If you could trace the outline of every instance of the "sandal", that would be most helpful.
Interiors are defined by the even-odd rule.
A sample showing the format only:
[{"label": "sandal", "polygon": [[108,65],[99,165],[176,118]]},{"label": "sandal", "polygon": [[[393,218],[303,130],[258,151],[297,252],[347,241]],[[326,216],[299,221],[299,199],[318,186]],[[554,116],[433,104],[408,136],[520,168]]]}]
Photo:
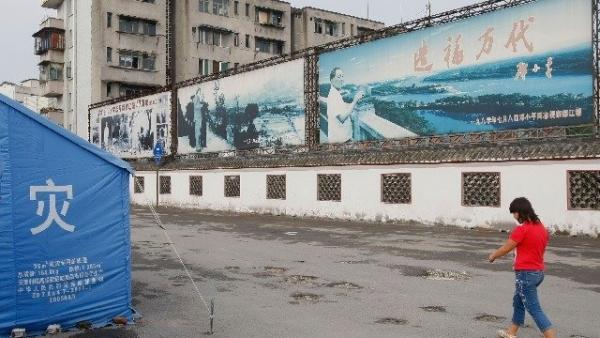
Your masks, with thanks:
[{"label": "sandal", "polygon": [[499,330],[497,333],[499,338],[517,338],[517,336],[509,334],[506,330]]}]

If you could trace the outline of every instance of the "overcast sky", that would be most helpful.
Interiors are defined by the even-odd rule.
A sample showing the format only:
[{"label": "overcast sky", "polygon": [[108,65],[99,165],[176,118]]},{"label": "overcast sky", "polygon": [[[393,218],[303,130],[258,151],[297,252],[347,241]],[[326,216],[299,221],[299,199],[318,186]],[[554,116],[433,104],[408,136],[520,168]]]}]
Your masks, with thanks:
[{"label": "overcast sky", "polygon": [[[33,39],[31,35],[35,32],[43,18],[54,15],[53,11],[43,9],[40,5],[40,0],[0,0],[0,40],[5,44],[0,57],[0,82],[5,81],[17,82],[30,78],[37,78],[38,74],[37,66],[38,57],[33,54]],[[386,25],[390,25],[425,16],[425,5],[428,0],[287,0],[295,7],[312,6],[362,17],[367,17],[367,2],[369,6],[369,17],[374,20],[383,21]],[[431,0],[434,13],[478,2],[482,0]]]}]

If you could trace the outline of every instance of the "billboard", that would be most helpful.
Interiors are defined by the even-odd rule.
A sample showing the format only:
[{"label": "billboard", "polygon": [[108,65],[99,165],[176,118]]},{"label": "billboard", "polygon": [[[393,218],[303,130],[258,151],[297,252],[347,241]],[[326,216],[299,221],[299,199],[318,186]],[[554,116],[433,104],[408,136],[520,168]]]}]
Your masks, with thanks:
[{"label": "billboard", "polygon": [[90,142],[115,155],[124,158],[144,158],[153,156],[152,150],[158,140],[162,141],[165,149],[170,149],[170,133],[171,123],[170,119],[171,103],[171,92],[164,92],[152,95],[91,109],[90,114]]},{"label": "billboard", "polygon": [[321,143],[338,143],[419,136],[585,124],[594,121],[593,105],[592,0],[540,0],[535,2],[501,10],[455,22],[378,40],[320,55],[319,64]]},{"label": "billboard", "polygon": [[300,59],[268,67],[178,89],[178,154],[184,154],[233,150],[244,150],[253,148],[303,144],[305,139],[304,74],[304,59]]}]

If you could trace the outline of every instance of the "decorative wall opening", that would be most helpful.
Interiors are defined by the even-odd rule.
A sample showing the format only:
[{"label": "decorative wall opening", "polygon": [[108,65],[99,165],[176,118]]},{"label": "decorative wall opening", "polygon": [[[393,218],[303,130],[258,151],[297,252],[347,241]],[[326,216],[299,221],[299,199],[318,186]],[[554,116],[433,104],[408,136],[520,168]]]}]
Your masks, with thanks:
[{"label": "decorative wall opening", "polygon": [[145,182],[144,177],[140,176],[135,176],[134,179],[134,193],[139,194],[144,193],[145,187]]},{"label": "decorative wall opening", "polygon": [[590,210],[600,210],[600,171],[568,171],[568,195],[569,209]]},{"label": "decorative wall opening", "polygon": [[267,191],[267,199],[273,199],[286,200],[286,175],[267,175],[266,179]]},{"label": "decorative wall opening", "polygon": [[412,193],[411,173],[394,173],[392,174],[382,174],[381,179],[381,202],[389,204],[410,204],[412,200]]},{"label": "decorative wall opening", "polygon": [[202,196],[203,192],[203,183],[202,176],[190,176],[189,179],[189,194],[193,196]]},{"label": "decorative wall opening", "polygon": [[160,194],[171,194],[171,177],[169,176],[160,176],[159,180],[160,188]]},{"label": "decorative wall opening", "polygon": [[501,207],[501,196],[500,173],[496,172],[471,172],[471,173],[462,173],[462,205],[468,207]]},{"label": "decorative wall opening", "polygon": [[225,197],[240,197],[240,176],[238,175],[233,175],[229,176],[225,176],[224,179],[224,193]]},{"label": "decorative wall opening", "polygon": [[317,197],[319,201],[341,201],[341,174],[317,174],[318,184],[318,188],[317,186],[318,195]]}]

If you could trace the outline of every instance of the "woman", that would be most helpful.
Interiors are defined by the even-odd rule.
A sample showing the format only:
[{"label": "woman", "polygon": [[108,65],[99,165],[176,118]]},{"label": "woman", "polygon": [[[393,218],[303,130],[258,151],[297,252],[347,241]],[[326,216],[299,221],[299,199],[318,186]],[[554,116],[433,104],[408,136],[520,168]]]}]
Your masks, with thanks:
[{"label": "woman", "polygon": [[505,244],[489,256],[489,261],[492,263],[497,259],[506,255],[515,249],[514,269],[516,276],[516,290],[513,299],[513,306],[514,310],[511,324],[508,329],[499,331],[498,336],[504,338],[515,338],[520,327],[524,325],[525,315],[525,309],[529,312],[540,330],[546,338],[553,338],[557,335],[551,323],[543,311],[538,300],[537,289],[544,279],[544,255],[549,236],[547,231],[532,207],[531,203],[526,198],[522,197],[514,200],[510,205],[509,211],[520,224],[513,231]]}]

